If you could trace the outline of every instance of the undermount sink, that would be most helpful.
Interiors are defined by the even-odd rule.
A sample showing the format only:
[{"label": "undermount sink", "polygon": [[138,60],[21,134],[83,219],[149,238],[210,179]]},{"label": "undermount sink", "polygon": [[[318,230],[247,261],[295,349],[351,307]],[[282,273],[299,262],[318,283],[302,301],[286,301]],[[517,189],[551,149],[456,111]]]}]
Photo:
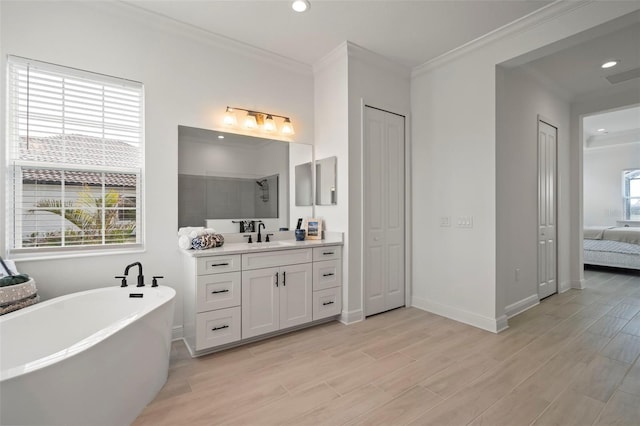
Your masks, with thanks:
[{"label": "undermount sink", "polygon": [[[232,243],[234,248],[245,250],[249,250],[264,249],[272,248],[285,247],[290,246],[295,244],[295,241],[291,240],[292,241],[276,241],[264,242],[256,243],[258,242],[248,243]],[[231,244],[228,245],[231,246]]]},{"label": "undermount sink", "polygon": [[247,244],[250,246],[254,246],[249,248],[271,248],[278,247],[289,246],[295,243],[295,241],[271,241],[270,242],[266,242]]}]

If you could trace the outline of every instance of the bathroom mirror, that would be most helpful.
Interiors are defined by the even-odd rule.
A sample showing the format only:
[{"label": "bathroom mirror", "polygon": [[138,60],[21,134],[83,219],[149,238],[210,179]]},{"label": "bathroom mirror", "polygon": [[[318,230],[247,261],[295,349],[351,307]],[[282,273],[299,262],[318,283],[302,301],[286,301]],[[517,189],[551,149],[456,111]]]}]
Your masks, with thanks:
[{"label": "bathroom mirror", "polygon": [[333,156],[316,161],[316,205],[337,205],[337,158]]},{"label": "bathroom mirror", "polygon": [[178,173],[178,226],[204,226],[211,227],[222,233],[239,232],[239,225],[234,221],[245,220],[262,220],[270,232],[292,227],[292,220],[313,215],[312,206],[295,206],[290,195],[295,189],[295,166],[312,160],[312,146],[304,144],[284,142],[262,138],[184,126],[179,126]]},{"label": "bathroom mirror", "polygon": [[307,162],[295,166],[295,206],[311,206],[313,203],[312,162]]}]

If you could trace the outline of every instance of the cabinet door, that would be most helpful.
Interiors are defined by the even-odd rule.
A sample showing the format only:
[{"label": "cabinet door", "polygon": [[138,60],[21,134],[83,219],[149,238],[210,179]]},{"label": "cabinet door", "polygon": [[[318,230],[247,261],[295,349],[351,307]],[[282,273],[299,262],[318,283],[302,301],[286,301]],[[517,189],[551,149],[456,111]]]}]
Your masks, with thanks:
[{"label": "cabinet door", "polygon": [[[242,338],[244,339],[278,330],[279,328],[279,292],[281,279],[280,268],[268,268],[242,272]],[[276,275],[278,281],[276,284]]]},{"label": "cabinet door", "polygon": [[293,265],[280,268],[282,277],[280,289],[280,328],[283,329],[312,321],[312,263]]}]

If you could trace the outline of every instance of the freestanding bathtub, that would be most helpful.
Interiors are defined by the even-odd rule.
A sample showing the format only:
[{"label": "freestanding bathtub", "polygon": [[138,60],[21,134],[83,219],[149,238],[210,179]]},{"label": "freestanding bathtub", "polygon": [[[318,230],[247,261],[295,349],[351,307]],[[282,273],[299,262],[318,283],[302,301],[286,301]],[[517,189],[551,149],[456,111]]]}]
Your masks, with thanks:
[{"label": "freestanding bathtub", "polygon": [[[62,296],[0,317],[0,425],[126,425],[131,424],[167,381],[175,292],[171,287],[118,287],[114,286]],[[130,297],[133,293],[143,297]]]}]

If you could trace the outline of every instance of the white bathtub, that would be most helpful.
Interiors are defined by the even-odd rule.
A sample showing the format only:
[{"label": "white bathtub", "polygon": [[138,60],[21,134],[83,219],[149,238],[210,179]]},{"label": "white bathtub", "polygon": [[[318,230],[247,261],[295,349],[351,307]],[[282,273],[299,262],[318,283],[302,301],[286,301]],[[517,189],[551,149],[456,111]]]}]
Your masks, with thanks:
[{"label": "white bathtub", "polygon": [[[131,423],[163,386],[167,380],[175,293],[171,287],[132,287],[122,288],[114,286],[62,296],[0,317],[0,425],[125,425]],[[131,298],[129,293],[142,293],[143,298]]]}]

